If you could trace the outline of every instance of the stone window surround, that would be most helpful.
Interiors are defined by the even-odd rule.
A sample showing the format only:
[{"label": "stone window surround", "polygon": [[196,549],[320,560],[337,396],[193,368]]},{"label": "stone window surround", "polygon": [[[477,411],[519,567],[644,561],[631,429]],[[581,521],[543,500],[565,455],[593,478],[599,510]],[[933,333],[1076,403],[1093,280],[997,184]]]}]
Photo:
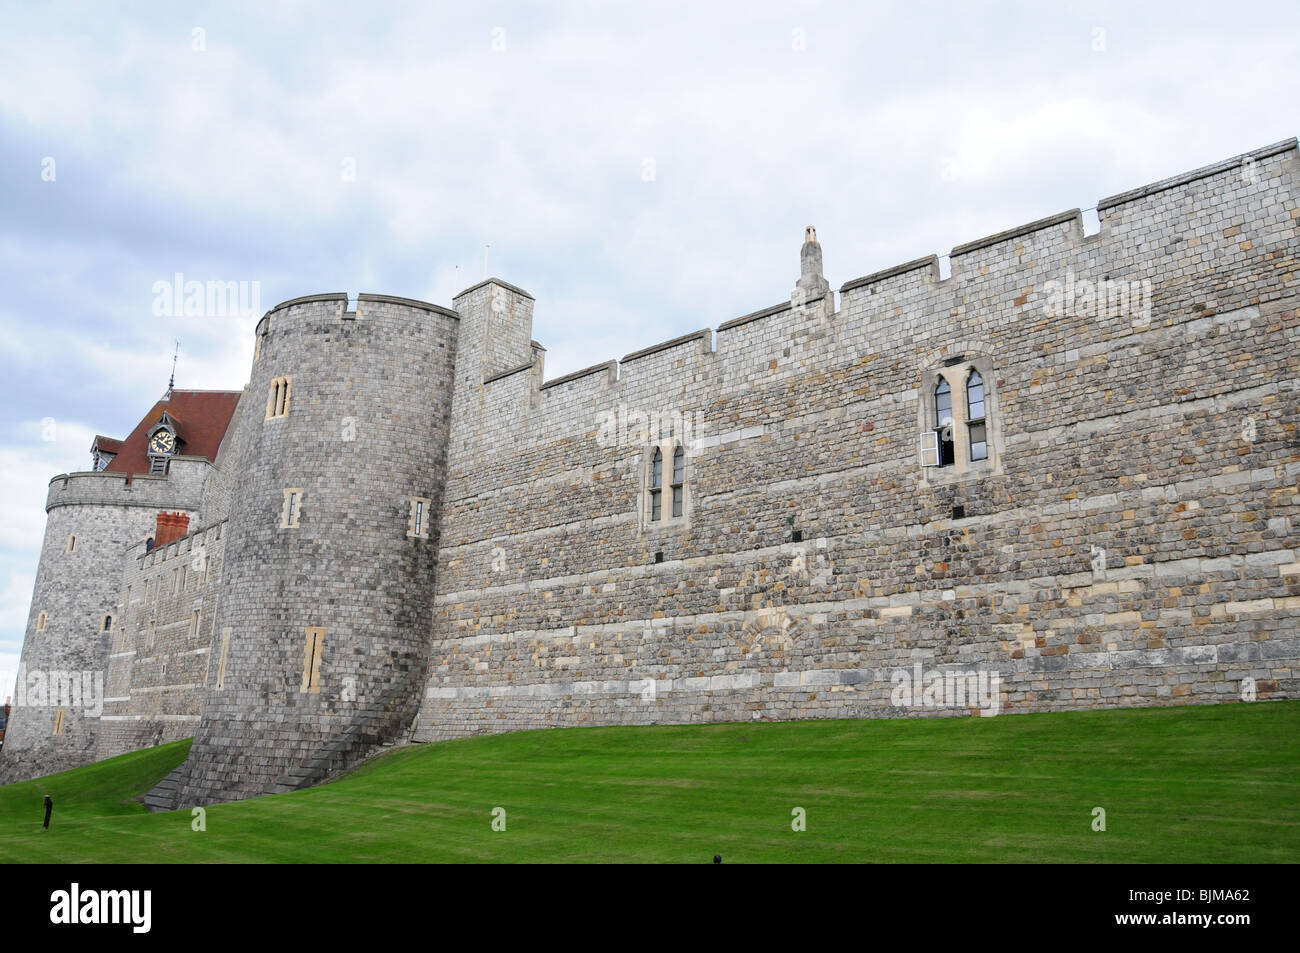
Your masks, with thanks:
[{"label": "stone window surround", "polygon": [[[299,528],[302,512],[304,493],[302,488],[287,488],[282,491],[284,493],[280,528],[285,529]],[[290,523],[291,498],[296,495],[296,505],[293,509],[293,521]]]},{"label": "stone window surround", "polygon": [[[985,354],[967,351],[959,361],[949,366],[940,362],[923,370],[919,393],[918,434],[935,431],[935,391],[941,376],[947,381],[951,390],[954,423],[953,427],[954,463],[947,466],[925,466],[918,437],[917,461],[921,466],[922,483],[930,485],[955,482],[1003,472],[1002,460],[1003,446],[999,400],[999,390],[996,386],[991,357]],[[970,460],[970,439],[967,424],[967,382],[972,370],[979,371],[984,387],[986,438],[988,449],[988,459],[976,461]]]},{"label": "stone window surround", "polygon": [[36,623],[36,627],[35,631],[40,632],[46,630],[48,619],[48,613],[43,610],[38,613]]},{"label": "stone window surround", "polygon": [[222,640],[215,685],[215,690],[224,690],[230,642],[233,631],[233,627],[227,627],[222,629]]},{"label": "stone window surround", "polygon": [[323,651],[323,646],[328,630],[321,627],[306,627],[305,632],[306,637],[304,647],[304,666],[300,691],[309,694],[319,694],[321,689],[320,680],[320,670]]},{"label": "stone window surround", "polygon": [[[411,538],[428,539],[430,535],[429,528],[432,500],[428,498],[418,497],[411,497],[408,521],[407,537]],[[422,523],[418,530],[416,524],[417,504],[423,504],[422,517]]]},{"label": "stone window surround", "polygon": [[[668,437],[656,443],[648,443],[643,446],[641,454],[640,505],[640,520],[642,532],[660,530],[676,530],[690,527],[693,507],[693,496],[690,489],[693,481],[694,461],[688,447],[679,437]],[[682,491],[682,516],[672,517],[672,482],[673,454],[679,446],[684,452]],[[662,497],[661,514],[658,520],[651,520],[652,504],[651,486],[654,452],[657,447],[663,454],[663,480],[660,488]]]},{"label": "stone window surround", "polygon": [[75,534],[71,534],[68,538],[66,549],[66,552],[70,554],[76,552],[77,538]]},{"label": "stone window surround", "polygon": [[290,409],[292,385],[292,374],[272,379],[270,385],[266,409],[265,420],[287,418]]}]

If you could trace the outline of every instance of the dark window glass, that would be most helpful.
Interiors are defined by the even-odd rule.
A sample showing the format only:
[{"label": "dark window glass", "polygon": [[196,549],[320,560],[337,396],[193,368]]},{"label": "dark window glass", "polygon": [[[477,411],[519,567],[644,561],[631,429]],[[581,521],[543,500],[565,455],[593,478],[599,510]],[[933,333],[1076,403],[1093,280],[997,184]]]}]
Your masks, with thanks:
[{"label": "dark window glass", "polygon": [[985,419],[985,411],[984,388],[982,378],[978,371],[972,370],[967,382],[968,420],[973,421]]},{"label": "dark window glass", "polygon": [[658,488],[662,486],[663,457],[660,449],[656,448],[653,457],[652,466],[651,487]]},{"label": "dark window glass", "polygon": [[939,432],[938,448],[939,450],[939,466],[951,466],[955,461],[955,456],[954,443],[951,437],[948,433],[948,428],[942,428]]},{"label": "dark window glass", "polygon": [[971,445],[971,460],[976,461],[988,459],[986,432],[986,425],[982,422],[971,424],[969,429]]},{"label": "dark window glass", "polygon": [[935,427],[942,427],[952,416],[952,400],[951,389],[948,382],[941,376],[935,390],[935,406],[936,412]]}]

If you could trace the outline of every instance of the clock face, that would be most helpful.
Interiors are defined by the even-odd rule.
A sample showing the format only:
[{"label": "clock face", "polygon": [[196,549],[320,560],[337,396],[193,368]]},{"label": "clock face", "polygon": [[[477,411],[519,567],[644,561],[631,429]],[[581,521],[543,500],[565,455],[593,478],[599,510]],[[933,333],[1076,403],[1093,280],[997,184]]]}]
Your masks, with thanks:
[{"label": "clock face", "polygon": [[149,448],[150,453],[155,454],[169,454],[175,451],[175,436],[169,431],[165,430],[161,430],[154,434],[150,441]]}]

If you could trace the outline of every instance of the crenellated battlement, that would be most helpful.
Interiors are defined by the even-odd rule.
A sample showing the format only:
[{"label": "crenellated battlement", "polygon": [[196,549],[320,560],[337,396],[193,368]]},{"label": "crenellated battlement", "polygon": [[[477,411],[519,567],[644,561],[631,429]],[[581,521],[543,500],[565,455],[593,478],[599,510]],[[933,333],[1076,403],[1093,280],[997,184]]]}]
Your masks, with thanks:
[{"label": "crenellated battlement", "polygon": [[46,510],[73,505],[101,505],[198,510],[205,479],[214,466],[206,457],[178,455],[169,460],[169,473],[163,475],[92,471],[59,474],[51,479],[48,485]]},{"label": "crenellated battlement", "polygon": [[[278,303],[261,318],[247,393],[219,458],[173,456],[167,476],[63,473],[49,481],[46,534],[23,658],[50,668],[110,668],[105,727],[74,721],[67,752],[48,758],[53,721],[31,718],[15,735],[36,766],[67,765],[194,733],[189,761],[171,780],[173,807],[293,789],[333,776],[385,741],[561,725],[918,715],[891,700],[891,669],[978,667],[1004,679],[999,706],[1033,711],[1234,700],[1248,681],[1261,698],[1295,696],[1300,573],[1297,428],[1300,424],[1300,155],[1295,138],[1098,201],[1099,233],[1087,235],[1077,207],[954,246],[945,258],[932,253],[840,283],[838,305],[814,228],[807,227],[788,299],[546,381],[544,348],[532,338],[534,296],[496,277],[457,293],[452,308],[384,294],[313,294]],[[183,511],[204,528],[143,553],[158,510]]]},{"label": "crenellated battlement", "polygon": [[460,316],[456,311],[430,302],[384,294],[360,293],[353,300],[344,292],[300,296],[280,303],[267,310],[255,327],[255,334],[262,344],[268,343],[271,335],[308,322],[317,322],[324,316],[332,316],[341,322],[350,321],[363,321],[381,305],[394,305],[459,320]]},{"label": "crenellated battlement", "polygon": [[[842,283],[836,310],[813,230],[807,231],[791,299],[545,382],[515,332],[509,361],[456,381],[462,421],[450,454],[443,512],[433,664],[415,739],[577,724],[631,724],[926,715],[891,698],[891,672],[976,668],[999,675],[1005,709],[1023,712],[1294,697],[1300,601],[1296,544],[1300,368],[1300,216],[1294,139],[1102,201],[1098,234],[1084,234],[1082,210],[1071,209],[953,247],[948,278],[933,253]],[[462,324],[462,346],[475,346],[471,325]]]},{"label": "crenellated battlement", "polygon": [[[952,247],[950,277],[942,278],[936,253],[842,283],[838,310],[820,308],[821,297],[775,304],[684,336],[677,337],[549,381],[518,373],[528,364],[485,376],[488,404],[525,402],[539,415],[571,413],[584,396],[614,390],[618,400],[695,400],[705,376],[725,391],[730,380],[754,387],[753,364],[770,364],[786,342],[800,337],[805,359],[830,362],[849,359],[846,344],[865,354],[891,349],[903,334],[914,334],[916,315],[926,316],[923,340],[946,335],[957,341],[973,336],[957,330],[972,305],[985,298],[983,310],[1004,312],[1003,323],[1014,320],[1017,313],[1044,309],[1044,286],[1072,272],[1081,276],[1157,278],[1182,239],[1162,239],[1174,216],[1174,230],[1186,232],[1192,249],[1216,244],[1223,255],[1245,257],[1233,235],[1202,234],[1216,221],[1260,220],[1238,193],[1271,196],[1263,205],[1274,210],[1294,198],[1298,178],[1297,140],[1290,139],[1099,201],[1101,233],[1085,237],[1081,209],[1072,209]],[[1255,241],[1293,241],[1294,219],[1272,223]],[[788,367],[777,357],[770,380],[779,381]],[[1085,337],[1112,333],[1101,321]],[[1168,270],[1165,290],[1180,268]],[[904,323],[897,321],[899,308],[909,315]],[[505,282],[492,278],[474,288]],[[1005,303],[990,295],[1010,295]],[[946,332],[944,320],[956,325]]]},{"label": "crenellated battlement", "polygon": [[[481,357],[484,400],[491,405],[523,399],[540,408],[569,404],[575,394],[614,387],[622,398],[647,398],[646,388],[657,380],[665,397],[690,385],[700,373],[714,373],[734,363],[741,371],[758,349],[767,353],[763,342],[800,334],[821,334],[823,346],[810,348],[825,357],[843,343],[846,323],[874,312],[884,315],[867,347],[876,350],[889,346],[889,335],[898,331],[887,316],[891,308],[928,309],[936,316],[949,313],[972,286],[998,275],[1041,273],[1037,285],[1029,283],[1017,297],[1041,305],[1041,285],[1066,270],[1109,276],[1119,266],[1142,278],[1165,259],[1165,246],[1141,249],[1141,223],[1163,221],[1162,210],[1174,209],[1190,231],[1195,225],[1189,213],[1204,221],[1232,212],[1232,207],[1213,202],[1214,179],[1249,176],[1252,191],[1293,194],[1298,142],[1293,138],[1097,201],[1101,233],[1085,237],[1081,209],[1075,208],[954,246],[948,254],[951,276],[942,278],[938,254],[932,254],[843,282],[838,309],[833,306],[833,292],[814,293],[797,302],[782,302],[636,351],[550,380],[542,377],[538,344],[526,360],[519,343],[485,349]],[[460,319],[465,308],[478,308],[482,334],[499,322],[504,300],[526,302],[529,328],[533,295],[494,276],[458,293],[455,310],[411,299],[359,294],[356,313],[347,311],[348,297],[343,293],[302,296],[270,308],[257,330],[260,335],[274,327],[272,315],[290,315],[306,304],[332,304],[341,321],[359,316],[365,302],[393,302]],[[1133,268],[1134,253],[1146,251],[1147,265]],[[460,340],[461,351],[474,355],[468,340]],[[811,259],[820,268],[820,251]],[[461,333],[474,336],[476,326]],[[473,304],[486,295],[486,304]]]},{"label": "crenellated battlement", "polygon": [[135,541],[128,549],[128,555],[135,559],[144,567],[167,561],[180,555],[191,553],[194,549],[203,547],[205,543],[218,541],[222,539],[227,520],[223,518],[193,530],[161,546],[147,547],[143,541]]}]

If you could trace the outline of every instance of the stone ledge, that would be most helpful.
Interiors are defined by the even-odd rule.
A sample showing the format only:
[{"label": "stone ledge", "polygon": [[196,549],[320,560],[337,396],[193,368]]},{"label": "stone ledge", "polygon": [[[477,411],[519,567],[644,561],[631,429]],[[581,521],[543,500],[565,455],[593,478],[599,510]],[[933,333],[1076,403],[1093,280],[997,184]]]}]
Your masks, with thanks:
[{"label": "stone ledge", "polygon": [[284,301],[270,308],[263,316],[263,320],[275,311],[302,304],[322,302],[329,302],[342,303],[345,308],[348,301],[348,293],[324,293],[297,297]]},{"label": "stone ledge", "polygon": [[1204,178],[1237,168],[1246,159],[1263,159],[1297,148],[1297,139],[1293,137],[1228,159],[1140,187],[1115,194],[1099,200],[1096,207],[1099,212]]},{"label": "stone ledge", "polygon": [[365,302],[386,303],[415,308],[443,315],[460,321],[460,315],[453,310],[439,305],[414,299],[380,294],[363,293],[358,295],[358,302]]},{"label": "stone ledge", "polygon": [[535,300],[534,296],[523,289],[497,278],[493,277],[484,280],[462,291],[453,297],[453,301],[465,296],[489,284],[495,284],[530,300]]},{"label": "stone ledge", "polygon": [[611,381],[617,378],[618,361],[611,360],[606,362],[578,370],[546,382],[540,385],[540,389],[543,390],[567,383],[604,371],[608,373]]},{"label": "stone ledge", "polygon": [[535,361],[531,361],[519,366],[501,371],[484,378],[483,383],[488,384],[532,368],[537,365]]},{"label": "stone ledge", "polygon": [[717,331],[720,332],[732,329],[768,316],[772,316],[792,309],[792,304],[787,301],[729,320],[718,326]]},{"label": "stone ledge", "polygon": [[1068,222],[1075,221],[1081,222],[1081,209],[1075,208],[1007,230],[956,246],[950,251],[950,258],[955,258],[959,256]]},{"label": "stone ledge", "polygon": [[681,345],[690,343],[695,340],[705,340],[711,343],[712,329],[705,328],[631,353],[623,357],[621,363],[625,363]]},{"label": "stone ledge", "polygon": [[939,260],[937,255],[933,254],[845,282],[840,289],[841,293],[854,290],[894,277],[924,268],[930,267],[933,277],[938,278]]}]

